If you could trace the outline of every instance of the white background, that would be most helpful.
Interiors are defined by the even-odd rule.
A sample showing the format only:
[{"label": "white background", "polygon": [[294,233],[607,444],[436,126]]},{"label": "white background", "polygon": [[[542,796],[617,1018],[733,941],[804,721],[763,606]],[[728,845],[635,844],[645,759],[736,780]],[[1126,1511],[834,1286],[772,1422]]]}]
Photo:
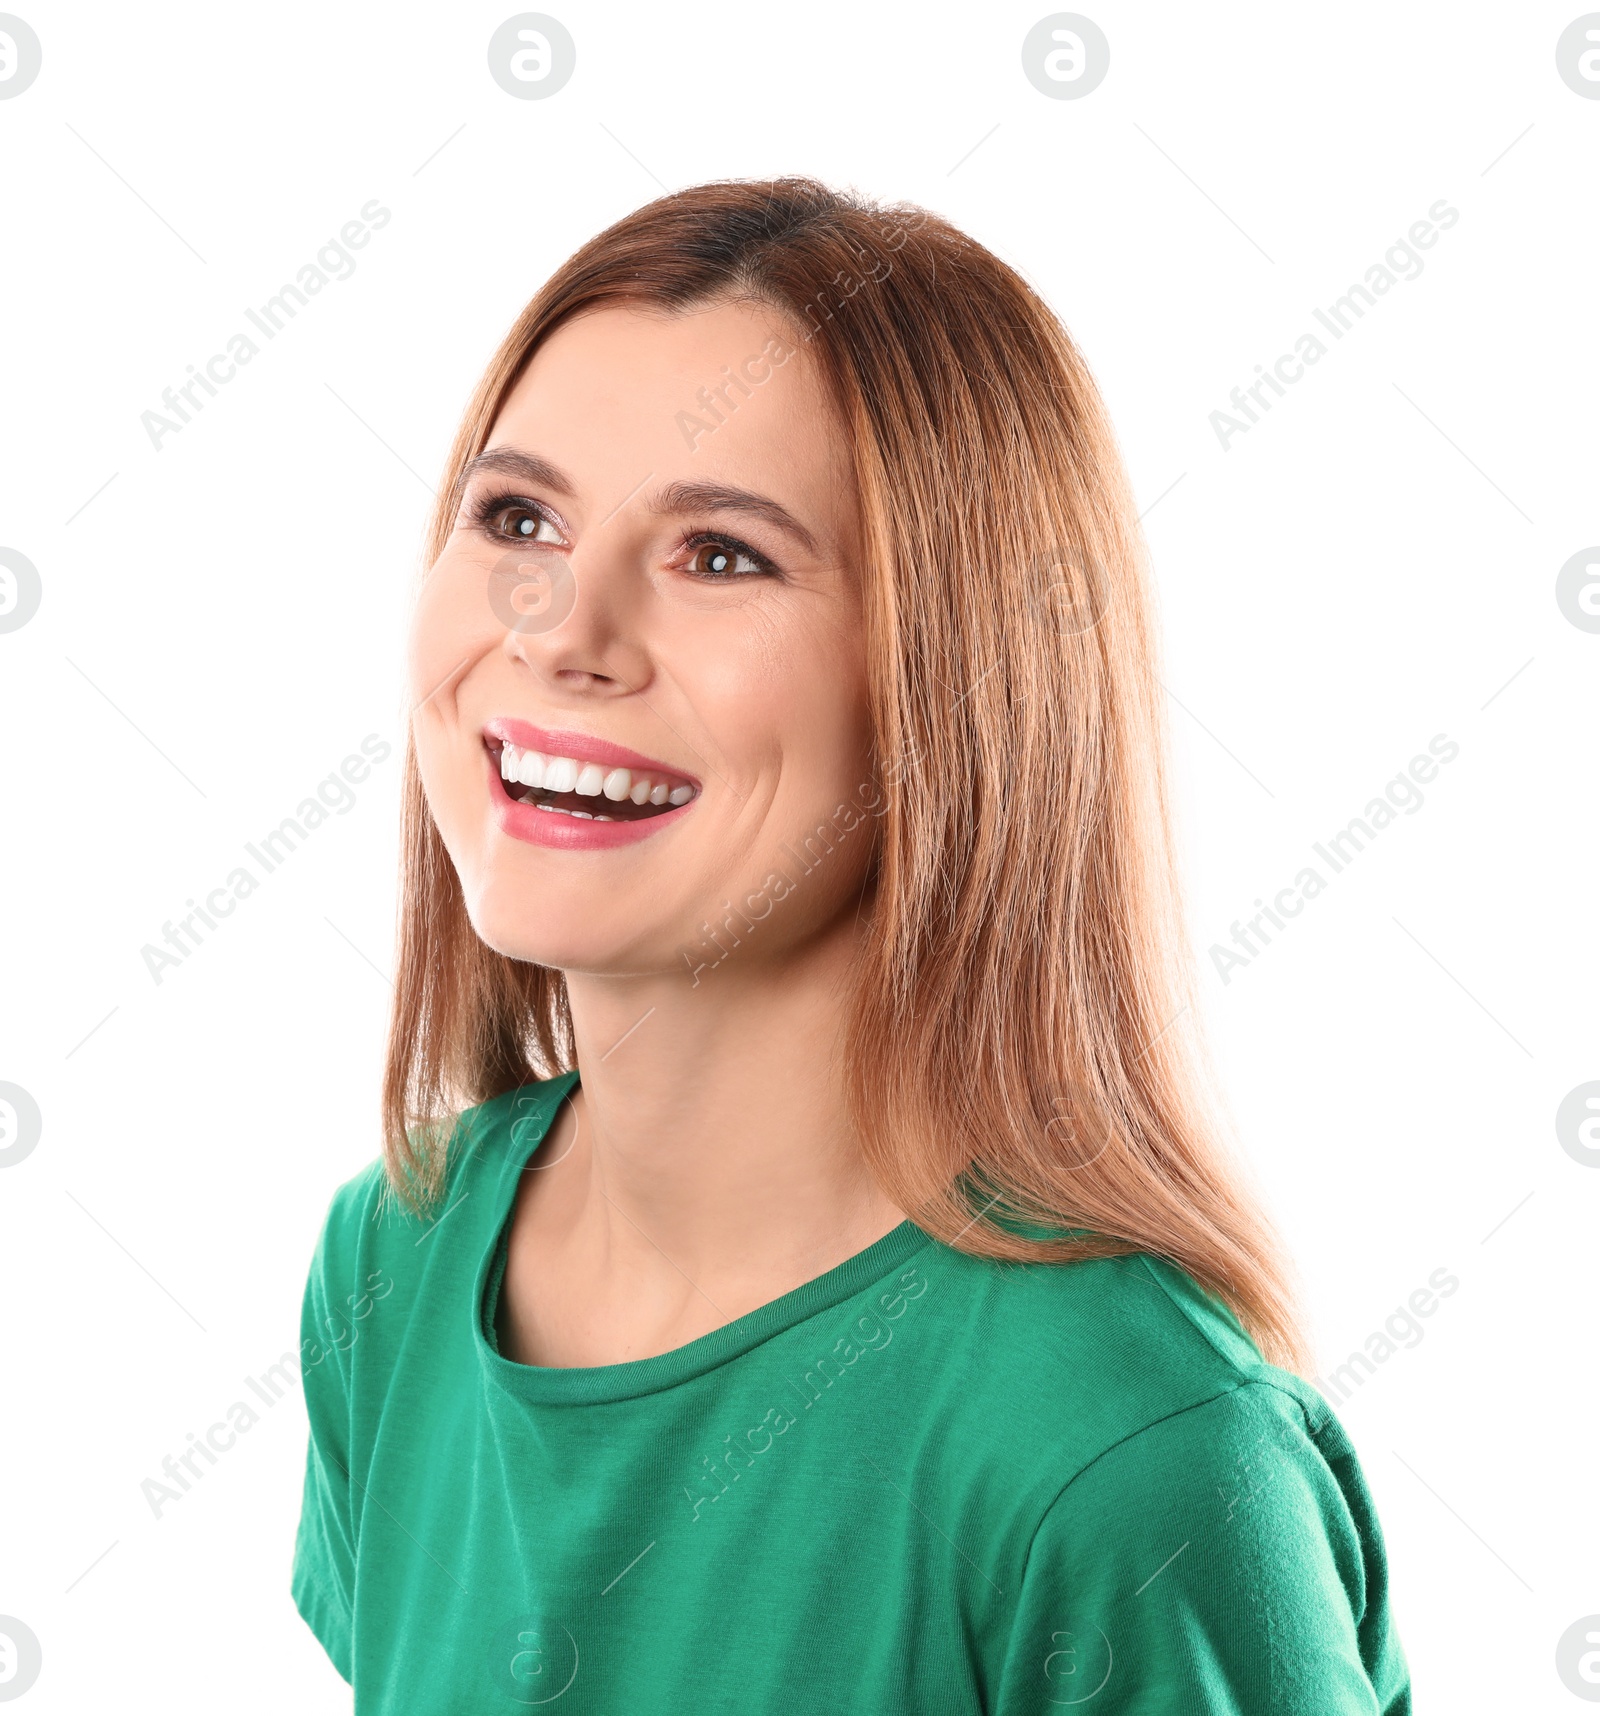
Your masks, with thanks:
[{"label": "white background", "polygon": [[[62,7],[15,0],[44,44],[38,83],[0,108],[4,408],[0,539],[39,567],[43,606],[0,644],[5,873],[0,1076],[31,1091],[45,1117],[40,1147],[0,1175],[4,1410],[0,1604],[43,1640],[44,1672],[20,1708],[340,1712],[349,1700],[286,1595],[306,1427],[293,1390],[158,1520],[139,1487],[297,1342],[298,1296],[332,1188],[373,1157],[393,918],[402,634],[430,492],[471,385],[515,312],[576,244],[667,187],[795,171],[939,210],[1024,272],[1082,342],[1120,429],[1160,580],[1186,879],[1217,1061],[1246,1151],[1299,1261],[1323,1370],[1341,1361],[1441,1267],[1460,1288],[1341,1408],[1378,1500],[1421,1711],[1576,1710],[1554,1669],[1557,1638],[1600,1604],[1595,1487],[1595,1234],[1600,1178],[1557,1145],[1557,1103],[1600,1072],[1594,979],[1595,684],[1600,638],[1567,622],[1553,595],[1558,567],[1599,538],[1594,188],[1600,112],[1555,75],[1568,6],[1085,5],[1111,41],[1110,76],[1083,100],[1047,100],[1023,78],[1019,50],[1043,7],[552,4],[577,41],[577,74],[550,100],[515,101],[489,79],[484,51],[507,6]],[[157,986],[140,954],[373,731],[397,754],[201,947]],[[139,422],[373,197],[393,213],[357,261],[158,453]],[[1207,420],[1442,197],[1460,221],[1263,421],[1222,450]],[[1223,984],[1206,955],[1441,732],[1461,755],[1260,957]]]}]

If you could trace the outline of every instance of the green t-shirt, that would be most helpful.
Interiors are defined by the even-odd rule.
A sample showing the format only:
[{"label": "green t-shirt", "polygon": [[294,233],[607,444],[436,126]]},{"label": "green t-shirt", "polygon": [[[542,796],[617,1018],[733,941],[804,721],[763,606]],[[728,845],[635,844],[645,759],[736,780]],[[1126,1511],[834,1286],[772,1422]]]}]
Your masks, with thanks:
[{"label": "green t-shirt", "polygon": [[485,1716],[557,1702],[564,1716],[768,1716],[793,1710],[811,1716],[1025,1716],[1089,1705],[1093,1716],[1408,1714],[1409,1679],[1389,1611],[1382,1539],[1354,1453],[1316,1391],[1264,1362],[1230,1315],[1173,1267],[1145,1256],[1063,1265],[1003,1265],[962,1255],[907,1222],[823,1276],[681,1348],[644,1360],[590,1368],[532,1368],[497,1353],[493,1315],[519,1176],[576,1074],[494,1099],[462,1120],[445,1195],[427,1221],[400,1212],[375,1166],[338,1192],[315,1255],[305,1302],[302,1356],[311,1437],[292,1589],[301,1612],[355,1692],[357,1716]]}]

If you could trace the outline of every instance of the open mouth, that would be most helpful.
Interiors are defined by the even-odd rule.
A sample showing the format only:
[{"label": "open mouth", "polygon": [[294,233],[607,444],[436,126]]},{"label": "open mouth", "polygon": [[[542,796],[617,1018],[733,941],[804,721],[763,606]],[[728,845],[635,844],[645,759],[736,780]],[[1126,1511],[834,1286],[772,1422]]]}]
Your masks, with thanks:
[{"label": "open mouth", "polygon": [[485,735],[485,745],[497,765],[503,791],[513,800],[553,814],[598,821],[633,822],[660,816],[689,802],[697,794],[693,784],[664,770],[613,767],[520,747],[492,735]]}]

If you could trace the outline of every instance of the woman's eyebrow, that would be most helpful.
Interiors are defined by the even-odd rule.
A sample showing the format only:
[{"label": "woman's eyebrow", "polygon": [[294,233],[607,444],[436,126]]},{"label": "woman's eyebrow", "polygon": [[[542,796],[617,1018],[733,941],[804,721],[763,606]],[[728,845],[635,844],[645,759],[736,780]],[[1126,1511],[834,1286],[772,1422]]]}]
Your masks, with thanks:
[{"label": "woman's eyebrow", "polygon": [[[730,511],[760,518],[790,535],[812,553],[818,553],[815,537],[781,503],[771,498],[727,484],[679,480],[663,487],[649,500],[649,510],[659,516],[705,510]],[[507,447],[491,449],[473,458],[463,470],[462,483],[481,472],[495,472],[559,494],[570,499],[576,496],[577,486],[567,474],[550,461],[538,455]]]},{"label": "woman's eyebrow", "polygon": [[658,514],[666,514],[710,510],[732,511],[760,518],[791,535],[811,553],[817,553],[817,545],[811,533],[780,503],[768,497],[722,483],[676,481],[659,490],[650,503],[650,510]]},{"label": "woman's eyebrow", "polygon": [[508,447],[501,447],[488,450],[476,456],[462,470],[462,486],[474,475],[484,472],[493,472],[522,480],[533,486],[542,487],[572,499],[576,494],[576,487],[571,478],[553,463],[539,456]]}]

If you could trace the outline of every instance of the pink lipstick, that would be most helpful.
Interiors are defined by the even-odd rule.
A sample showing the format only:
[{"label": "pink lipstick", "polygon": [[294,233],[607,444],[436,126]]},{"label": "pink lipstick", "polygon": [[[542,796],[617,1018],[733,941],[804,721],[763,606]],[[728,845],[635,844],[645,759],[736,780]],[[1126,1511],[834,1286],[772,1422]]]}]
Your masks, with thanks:
[{"label": "pink lipstick", "polygon": [[634,843],[683,817],[700,794],[700,781],[689,773],[607,740],[573,731],[545,729],[515,718],[495,718],[483,728],[483,742],[490,773],[496,820],[504,833],[528,843],[564,850],[603,850]]}]

